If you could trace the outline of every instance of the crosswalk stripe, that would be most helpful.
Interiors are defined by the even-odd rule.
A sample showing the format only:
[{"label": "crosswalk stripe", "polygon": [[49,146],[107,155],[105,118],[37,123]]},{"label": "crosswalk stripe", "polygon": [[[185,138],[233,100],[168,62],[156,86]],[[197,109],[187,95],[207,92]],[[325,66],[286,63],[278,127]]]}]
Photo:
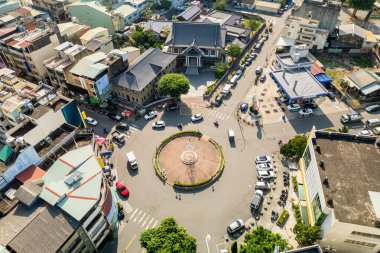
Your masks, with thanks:
[{"label": "crosswalk stripe", "polygon": [[144,226],[149,218],[150,216],[149,214],[142,224],[141,227],[145,227]]},{"label": "crosswalk stripe", "polygon": [[130,219],[132,219],[138,210],[139,209],[135,209],[135,210],[131,216],[130,215]]},{"label": "crosswalk stripe", "polygon": [[147,230],[154,219],[153,216],[148,224],[147,224],[146,228]]},{"label": "crosswalk stripe", "polygon": [[228,120],[230,116],[231,115],[227,115],[226,120]]},{"label": "crosswalk stripe", "polygon": [[139,224],[146,215],[146,213],[144,213],[140,220],[139,220],[137,224]]},{"label": "crosswalk stripe", "polygon": [[158,222],[158,220],[156,220],[156,221],[152,227],[152,228],[156,227],[156,226]]},{"label": "crosswalk stripe", "polygon": [[223,115],[225,114],[221,114],[219,117],[219,119],[223,120],[225,116]]},{"label": "crosswalk stripe", "polygon": [[129,214],[133,211],[133,210],[132,206],[127,202],[125,202],[124,205],[124,209],[128,215]]},{"label": "crosswalk stripe", "polygon": [[140,211],[136,217],[135,217],[134,221],[135,223],[138,217],[139,217],[142,212],[142,210],[140,210]]}]

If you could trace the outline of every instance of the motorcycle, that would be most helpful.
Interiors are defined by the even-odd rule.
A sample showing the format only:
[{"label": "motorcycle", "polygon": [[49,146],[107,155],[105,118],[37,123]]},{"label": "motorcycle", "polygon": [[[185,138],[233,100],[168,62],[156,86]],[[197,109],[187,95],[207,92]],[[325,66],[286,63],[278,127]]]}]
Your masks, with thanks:
[{"label": "motorcycle", "polygon": [[214,123],[215,127],[218,127],[219,125],[218,121],[215,121]]},{"label": "motorcycle", "polygon": [[103,131],[104,133],[108,133],[108,132],[107,128],[104,128]]},{"label": "motorcycle", "polygon": [[183,126],[180,122],[177,126],[178,128],[178,129],[182,130]]}]

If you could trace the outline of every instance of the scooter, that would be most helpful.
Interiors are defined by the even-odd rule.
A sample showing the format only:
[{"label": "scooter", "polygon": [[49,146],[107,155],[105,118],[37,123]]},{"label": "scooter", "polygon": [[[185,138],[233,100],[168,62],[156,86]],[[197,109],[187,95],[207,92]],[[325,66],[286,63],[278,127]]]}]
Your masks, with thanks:
[{"label": "scooter", "polygon": [[215,127],[219,127],[219,125],[218,121],[215,121],[214,123]]},{"label": "scooter", "polygon": [[180,122],[177,126],[178,129],[182,130],[183,126]]}]

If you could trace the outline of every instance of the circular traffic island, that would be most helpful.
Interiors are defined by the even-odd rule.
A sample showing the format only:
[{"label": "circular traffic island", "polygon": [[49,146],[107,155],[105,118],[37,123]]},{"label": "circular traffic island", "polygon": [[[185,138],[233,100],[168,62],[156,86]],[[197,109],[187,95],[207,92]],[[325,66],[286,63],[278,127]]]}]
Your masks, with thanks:
[{"label": "circular traffic island", "polygon": [[154,166],[159,177],[167,183],[175,187],[190,189],[202,187],[209,185],[220,175],[224,167],[224,156],[220,145],[210,138],[197,131],[181,131],[165,139],[156,150],[154,157]]}]

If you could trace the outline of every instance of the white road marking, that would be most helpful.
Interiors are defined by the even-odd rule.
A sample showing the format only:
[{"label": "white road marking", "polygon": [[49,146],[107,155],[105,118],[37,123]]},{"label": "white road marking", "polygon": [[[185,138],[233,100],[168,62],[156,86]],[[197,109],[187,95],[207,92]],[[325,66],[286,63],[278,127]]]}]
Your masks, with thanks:
[{"label": "white road marking", "polygon": [[226,120],[228,120],[230,116],[229,114],[226,118]]},{"label": "white road marking", "polygon": [[123,204],[125,210],[127,214],[130,214],[133,210],[132,206],[127,202],[125,202],[124,205]]},{"label": "white road marking", "polygon": [[156,227],[156,226],[158,222],[158,220],[157,220],[152,227],[152,228]]},{"label": "white road marking", "polygon": [[207,234],[206,239],[205,237],[207,249],[208,253],[210,253],[210,251],[208,243],[209,242],[211,238],[210,234]]},{"label": "white road marking", "polygon": [[145,227],[144,226],[149,218],[150,216],[149,214],[142,224],[141,227]]},{"label": "white road marking", "polygon": [[150,225],[154,219],[155,218],[151,218],[150,222],[147,224],[146,229],[148,229]]},{"label": "white road marking", "polygon": [[142,210],[140,210],[140,211],[136,217],[135,218],[133,222],[136,222],[137,218],[139,217],[142,212]]},{"label": "white road marking", "polygon": [[132,219],[138,210],[139,209],[135,209],[135,210],[131,216],[130,219]]},{"label": "white road marking", "polygon": [[139,224],[146,215],[146,213],[144,213],[140,220],[139,220],[137,224]]}]

